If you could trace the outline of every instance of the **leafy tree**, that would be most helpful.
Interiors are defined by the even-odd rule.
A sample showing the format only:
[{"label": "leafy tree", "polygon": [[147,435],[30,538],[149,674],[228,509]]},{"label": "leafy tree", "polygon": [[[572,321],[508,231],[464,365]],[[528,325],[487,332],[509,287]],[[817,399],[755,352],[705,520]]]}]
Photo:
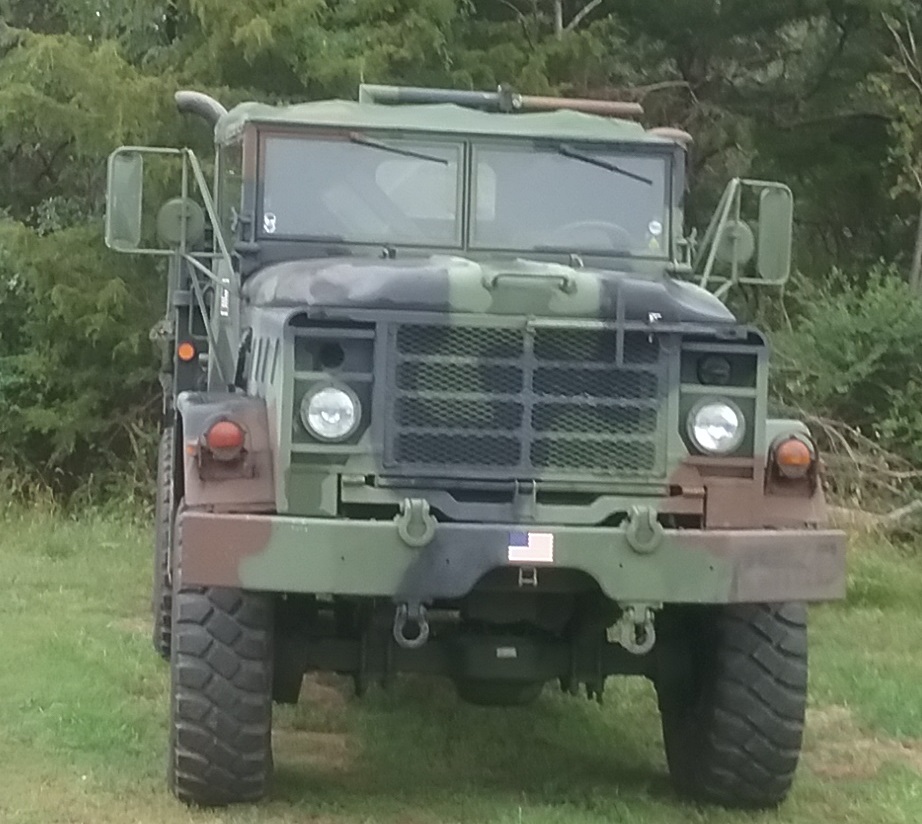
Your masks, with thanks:
[{"label": "leafy tree", "polygon": [[889,71],[874,78],[875,84],[889,104],[893,116],[891,127],[893,138],[890,156],[898,168],[898,177],[893,190],[894,195],[910,194],[916,202],[918,214],[914,236],[913,250],[908,279],[914,292],[922,292],[922,50],[919,45],[922,38],[922,13],[915,4],[907,4],[898,15],[883,14],[883,21],[892,39],[893,49],[887,63]]},{"label": "leafy tree", "polygon": [[[107,253],[100,238],[106,155],[121,143],[206,146],[209,136],[200,123],[177,116],[171,96],[178,87],[201,88],[230,105],[242,99],[287,100],[353,95],[359,81],[486,89],[508,82],[522,92],[642,100],[649,124],[682,126],[695,135],[688,202],[693,221],[703,222],[729,175],[762,175],[791,182],[797,197],[799,262],[813,274],[788,294],[787,306],[808,337],[794,348],[801,365],[787,366],[779,388],[785,396],[861,423],[884,411],[844,401],[824,385],[848,369],[825,339],[842,334],[869,341],[878,333],[876,323],[907,296],[892,289],[888,277],[867,274],[880,258],[903,264],[906,250],[916,249],[909,266],[915,285],[922,281],[922,77],[918,56],[922,19],[911,0],[659,0],[264,0],[4,0],[0,0],[0,460],[64,490],[90,472],[107,471],[116,456],[145,453],[158,400],[153,357],[145,335],[161,309],[163,292],[154,266]],[[872,381],[841,380],[858,399],[888,399],[902,410],[883,435],[906,451],[922,426],[897,396],[905,365],[892,372],[884,360],[874,361]],[[813,301],[834,302],[841,294],[844,308],[827,327]],[[864,333],[846,322],[866,305],[876,307]],[[916,356],[903,324],[888,345]],[[816,378],[815,392],[800,388]]]}]

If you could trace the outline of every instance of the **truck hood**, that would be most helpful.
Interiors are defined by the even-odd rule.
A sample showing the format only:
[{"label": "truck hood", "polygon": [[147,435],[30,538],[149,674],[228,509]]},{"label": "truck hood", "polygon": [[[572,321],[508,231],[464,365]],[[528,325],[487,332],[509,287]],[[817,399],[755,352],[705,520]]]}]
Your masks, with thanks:
[{"label": "truck hood", "polygon": [[521,315],[549,317],[617,318],[620,300],[624,320],[669,323],[735,324],[735,317],[717,298],[694,284],[673,280],[667,277],[647,278],[622,272],[571,267],[566,265],[520,259],[479,263],[463,257],[438,255],[429,257],[398,260],[343,258],[304,259],[269,265],[249,278],[243,286],[243,299],[250,307],[356,309],[381,309],[411,311]]}]

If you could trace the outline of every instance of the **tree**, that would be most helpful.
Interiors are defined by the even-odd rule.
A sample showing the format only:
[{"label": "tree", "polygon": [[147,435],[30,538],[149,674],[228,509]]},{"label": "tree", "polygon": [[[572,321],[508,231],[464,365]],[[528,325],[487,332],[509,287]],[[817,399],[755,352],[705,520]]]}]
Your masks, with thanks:
[{"label": "tree", "polygon": [[878,79],[879,86],[885,94],[893,113],[892,128],[894,138],[891,153],[900,170],[895,193],[912,192],[917,203],[917,214],[912,256],[907,278],[913,291],[922,293],[922,54],[917,43],[922,36],[922,14],[913,3],[906,6],[899,15],[882,14],[882,19],[892,39],[893,50],[888,60],[890,71],[888,76]]},{"label": "tree", "polygon": [[645,104],[647,125],[677,125],[694,133],[688,213],[701,224],[729,175],[750,174],[789,181],[796,191],[801,264],[818,273],[840,263],[857,282],[866,279],[869,261],[897,258],[908,233],[906,204],[911,198],[915,248],[911,276],[918,285],[922,254],[922,162],[918,143],[922,125],[918,54],[920,17],[908,0],[657,0],[277,0],[45,0],[0,0],[0,458],[65,489],[84,473],[111,465],[108,451],[129,453],[157,404],[154,359],[144,337],[160,311],[161,293],[154,266],[108,254],[100,239],[106,155],[120,143],[208,146],[208,130],[176,113],[171,97],[178,87],[200,88],[230,105],[244,99],[281,101],[354,96],[359,82],[489,89],[506,82],[521,92],[638,100]]}]

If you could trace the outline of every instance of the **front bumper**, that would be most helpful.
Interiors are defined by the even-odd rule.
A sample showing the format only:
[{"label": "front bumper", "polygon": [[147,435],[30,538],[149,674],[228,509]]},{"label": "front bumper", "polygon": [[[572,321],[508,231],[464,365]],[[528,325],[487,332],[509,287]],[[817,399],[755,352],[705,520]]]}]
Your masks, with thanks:
[{"label": "front bumper", "polygon": [[539,590],[543,568],[580,570],[595,580],[608,597],[618,602],[713,603],[835,600],[845,596],[845,533],[832,530],[663,530],[654,545],[636,550],[624,529],[592,527],[439,523],[426,547],[414,548],[405,543],[395,523],[263,515],[221,514],[187,510],[179,515],[178,528],[181,539],[181,577],[183,585],[236,587],[265,591],[383,597],[420,603],[464,597],[486,573],[498,568],[521,567],[536,568]]}]

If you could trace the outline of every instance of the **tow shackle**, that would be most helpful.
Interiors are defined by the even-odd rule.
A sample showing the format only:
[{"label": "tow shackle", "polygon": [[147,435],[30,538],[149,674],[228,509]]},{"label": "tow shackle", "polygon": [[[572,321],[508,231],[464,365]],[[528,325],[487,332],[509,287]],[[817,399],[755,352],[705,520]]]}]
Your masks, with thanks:
[{"label": "tow shackle", "polygon": [[426,643],[429,637],[430,629],[426,613],[426,608],[421,604],[411,605],[407,603],[402,603],[396,607],[393,628],[393,636],[397,644],[404,649],[418,649]]}]

